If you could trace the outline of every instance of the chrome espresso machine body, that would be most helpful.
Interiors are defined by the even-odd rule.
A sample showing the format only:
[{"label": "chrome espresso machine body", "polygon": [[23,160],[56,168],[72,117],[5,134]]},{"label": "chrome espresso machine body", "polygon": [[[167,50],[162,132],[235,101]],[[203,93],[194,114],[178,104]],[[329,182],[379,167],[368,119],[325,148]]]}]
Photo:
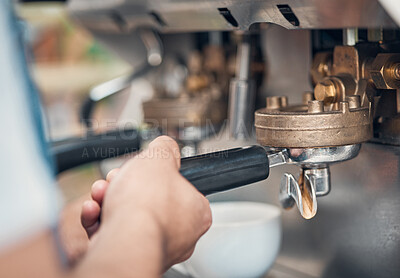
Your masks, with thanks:
[{"label": "chrome espresso machine body", "polygon": [[[190,130],[203,134],[206,119],[218,122],[228,108],[231,137],[251,140],[253,129],[258,143],[264,146],[271,155],[278,154],[284,163],[293,165],[273,170],[266,186],[261,184],[209,197],[213,200],[239,200],[266,201],[279,204],[285,208],[298,207],[283,213],[283,237],[282,248],[274,268],[284,273],[283,277],[400,277],[400,176],[399,169],[400,147],[400,30],[396,22],[400,24],[400,5],[388,0],[290,0],[286,1],[264,0],[228,0],[224,1],[188,0],[171,1],[153,0],[70,0],[69,9],[72,16],[99,39],[136,67],[170,55],[182,55],[189,62],[186,86],[180,98],[166,99],[169,93],[163,91],[155,101],[146,103],[143,108],[150,118],[168,116],[175,119],[186,116],[193,125]],[[198,48],[199,31],[208,34],[210,46],[204,55],[191,56],[191,50]],[[203,71],[199,57],[220,63],[210,63]],[[149,30],[160,35],[163,45],[153,36],[147,36]],[[231,68],[229,58],[233,52],[236,57]],[[179,134],[188,130],[177,130],[174,125],[171,129]],[[182,114],[172,114],[177,106]],[[228,44],[221,42],[228,36]]]}]

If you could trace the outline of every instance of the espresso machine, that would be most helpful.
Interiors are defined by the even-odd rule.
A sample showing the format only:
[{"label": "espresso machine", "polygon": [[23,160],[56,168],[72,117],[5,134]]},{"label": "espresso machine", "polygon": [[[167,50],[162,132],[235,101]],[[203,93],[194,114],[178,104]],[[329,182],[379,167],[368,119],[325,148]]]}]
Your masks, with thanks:
[{"label": "espresso machine", "polygon": [[[283,235],[282,248],[273,269],[283,277],[400,277],[400,271],[400,70],[400,10],[397,1],[359,0],[289,0],[285,1],[265,0],[182,0],[176,1],[148,0],[70,0],[68,4],[69,11],[73,18],[92,33],[99,40],[127,61],[139,72],[145,67],[156,68],[168,57],[179,56],[186,63],[184,88],[160,92],[156,98],[144,104],[145,121],[169,118],[172,123],[167,129],[184,142],[198,143],[209,137],[208,120],[215,126],[225,126],[232,138],[257,142],[264,147],[241,149],[238,157],[246,156],[249,167],[262,167],[257,152],[265,152],[269,160],[268,167],[282,165],[272,170],[268,181],[262,181],[268,174],[244,181],[240,185],[257,182],[254,186],[242,188],[231,192],[210,196],[210,200],[248,200],[275,203],[286,209],[283,214]],[[168,70],[159,70],[155,75],[157,79],[183,68],[176,61]],[[200,63],[198,56],[193,56],[193,50],[199,51],[199,43],[205,40],[200,51],[203,59],[216,63]],[[220,181],[223,190],[239,186]],[[180,77],[170,75],[166,82]],[[186,177],[197,174],[182,171]],[[222,190],[203,190],[206,194]],[[181,126],[180,119],[185,119],[185,125]],[[227,121],[222,121],[226,113]]]}]

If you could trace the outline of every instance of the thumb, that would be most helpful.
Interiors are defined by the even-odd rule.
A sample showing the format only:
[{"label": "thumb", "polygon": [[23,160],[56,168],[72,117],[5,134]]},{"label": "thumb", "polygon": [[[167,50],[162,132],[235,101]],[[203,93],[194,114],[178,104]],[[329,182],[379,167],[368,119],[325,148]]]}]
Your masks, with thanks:
[{"label": "thumb", "polygon": [[172,137],[165,136],[162,136],[158,137],[149,144],[148,150],[148,154],[149,154],[154,157],[159,158],[165,159],[169,160],[169,159],[173,160],[176,167],[178,170],[180,167],[180,161],[181,157],[179,147],[176,141],[171,138]]}]

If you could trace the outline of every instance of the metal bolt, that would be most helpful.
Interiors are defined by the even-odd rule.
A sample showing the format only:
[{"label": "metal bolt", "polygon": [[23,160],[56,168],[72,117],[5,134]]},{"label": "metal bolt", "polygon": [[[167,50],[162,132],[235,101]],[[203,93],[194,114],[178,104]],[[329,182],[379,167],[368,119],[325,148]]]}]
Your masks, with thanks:
[{"label": "metal bolt", "polygon": [[367,32],[367,37],[369,42],[376,42],[383,41],[383,28],[369,28]]},{"label": "metal bolt", "polygon": [[395,79],[400,80],[400,63],[396,63],[398,64],[393,65],[393,74]]},{"label": "metal bolt", "polygon": [[347,29],[343,29],[343,45],[353,46],[356,45],[359,39],[358,36],[358,29],[356,28],[345,28]]},{"label": "metal bolt", "polygon": [[352,96],[348,96],[347,95],[346,100],[349,104],[349,108],[351,109],[360,108],[361,104],[361,99],[359,95],[350,95]]},{"label": "metal bolt", "polygon": [[322,101],[314,100],[308,102],[308,113],[320,113],[324,112],[324,103]]},{"label": "metal bolt", "polygon": [[315,88],[314,91],[314,95],[316,100],[322,101],[326,104],[334,103],[336,101],[337,97],[337,91],[333,81],[328,79],[318,83]]},{"label": "metal bolt", "polygon": [[307,105],[309,101],[315,100],[314,96],[314,92],[304,92],[303,95],[302,99],[303,103],[303,104]]},{"label": "metal bolt", "polygon": [[281,98],[280,96],[281,106],[282,107],[287,107],[288,105],[288,97],[286,96],[282,96]]},{"label": "metal bolt", "polygon": [[341,101],[339,104],[340,110],[343,112],[341,113],[345,113],[349,111],[349,102],[345,101]]},{"label": "metal bolt", "polygon": [[[271,97],[267,97],[266,100],[266,108],[269,109],[278,109],[282,107],[282,101],[281,97],[277,96],[273,96]],[[286,102],[287,104],[287,100],[286,98]]]}]

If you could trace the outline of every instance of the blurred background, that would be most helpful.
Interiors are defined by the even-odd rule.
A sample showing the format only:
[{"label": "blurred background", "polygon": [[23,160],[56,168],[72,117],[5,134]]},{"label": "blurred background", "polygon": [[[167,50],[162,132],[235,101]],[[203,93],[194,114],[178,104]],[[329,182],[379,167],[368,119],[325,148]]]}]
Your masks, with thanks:
[{"label": "blurred background", "polygon": [[[130,72],[132,68],[130,65],[111,53],[95,40],[89,33],[72,22],[67,13],[65,4],[61,3],[41,2],[37,3],[28,3],[18,6],[18,14],[24,21],[26,38],[30,45],[28,56],[32,75],[38,87],[44,106],[48,135],[51,140],[58,140],[75,136],[83,136],[86,132],[86,128],[79,117],[82,104],[87,97],[88,93],[93,86]],[[97,167],[92,165],[86,165],[75,170],[64,173],[58,176],[59,182],[67,201],[71,200],[88,192],[92,182],[101,177]],[[101,118],[116,119],[116,107],[121,106],[127,95],[121,94],[117,97],[108,99],[100,103],[96,109],[94,117]],[[100,121],[103,127],[98,128],[112,128],[117,123],[110,121]]]},{"label": "blurred background", "polygon": [[[248,118],[242,134],[230,134],[227,127],[229,83],[241,74],[241,68],[249,68],[249,85],[254,98],[240,104],[250,116],[255,108],[265,107],[265,96],[276,95],[291,95],[291,101],[301,101],[303,92],[311,90],[310,76],[307,70],[311,65],[310,30],[288,30],[277,25],[259,24],[249,32],[205,32],[166,34],[155,38],[161,42],[161,65],[152,66],[151,70],[128,82],[126,89],[97,103],[91,115],[93,122],[92,129],[96,132],[123,127],[142,128],[144,122],[154,121],[163,128],[164,132],[180,141],[183,155],[192,155],[254,144],[256,140],[253,131],[253,118]],[[98,85],[140,71],[143,59],[149,61],[149,45],[144,46],[137,33],[110,34],[94,32],[98,41],[87,31],[69,17],[65,3],[49,2],[22,3],[18,8],[18,13],[24,22],[32,75],[41,94],[49,138],[53,141],[85,136],[88,127],[82,120],[82,106]],[[61,173],[57,177],[67,203],[89,192],[92,182],[103,177],[109,169],[119,166],[127,158],[120,158],[84,165]],[[211,201],[242,200],[278,203],[278,186],[266,188],[266,180],[251,186],[209,197]],[[274,170],[268,183],[277,185],[284,170]],[[239,60],[250,55],[251,61]],[[240,81],[234,90],[240,90]],[[163,119],[168,119],[168,124],[164,125]],[[155,42],[147,38],[149,44]],[[268,189],[274,192],[267,194]]]}]

